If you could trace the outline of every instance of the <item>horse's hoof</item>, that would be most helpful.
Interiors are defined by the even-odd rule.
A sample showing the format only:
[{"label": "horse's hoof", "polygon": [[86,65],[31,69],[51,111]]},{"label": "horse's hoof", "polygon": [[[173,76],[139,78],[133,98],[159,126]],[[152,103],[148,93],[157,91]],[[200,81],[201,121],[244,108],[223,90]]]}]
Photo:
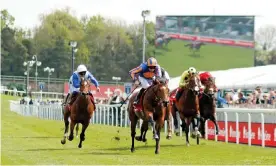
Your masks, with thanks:
[{"label": "horse's hoof", "polygon": [[159,154],[159,151],[155,151],[155,154]]},{"label": "horse's hoof", "polygon": [[134,148],[131,148],[131,149],[132,154],[135,150]]},{"label": "horse's hoof", "polygon": [[61,144],[63,144],[63,146],[66,142],[66,140],[61,140]]},{"label": "horse's hoof", "polygon": [[140,136],[136,136],[135,139],[138,141],[142,141],[142,138]]},{"label": "horse's hoof", "polygon": [[171,136],[167,136],[166,139],[169,140],[172,138]]},{"label": "horse's hoof", "polygon": [[180,133],[178,132],[174,134],[177,136],[180,136]]},{"label": "horse's hoof", "polygon": [[145,138],[141,140],[144,142],[147,142],[147,139]]},{"label": "horse's hoof", "polygon": [[74,137],[75,136],[69,136],[68,139],[70,141],[72,141]]},{"label": "horse's hoof", "polygon": [[78,148],[82,148],[82,145],[80,144],[79,143]]},{"label": "horse's hoof", "polygon": [[191,145],[188,143],[186,143],[186,146],[189,147]]}]

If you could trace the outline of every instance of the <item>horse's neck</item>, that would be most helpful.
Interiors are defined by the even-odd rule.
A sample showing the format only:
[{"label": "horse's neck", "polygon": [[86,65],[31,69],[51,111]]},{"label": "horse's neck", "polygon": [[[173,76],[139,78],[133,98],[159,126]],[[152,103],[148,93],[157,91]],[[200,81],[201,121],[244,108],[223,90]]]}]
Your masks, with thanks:
[{"label": "horse's neck", "polygon": [[196,101],[196,97],[198,97],[194,94],[193,93],[188,87],[184,93],[183,92],[184,100],[184,105],[190,105],[185,103],[188,103],[195,102]]},{"label": "horse's neck", "polygon": [[158,85],[151,85],[153,86],[149,87],[145,93],[144,99],[145,98],[147,100],[151,101],[152,100],[156,97],[155,94],[155,92],[158,87]]}]

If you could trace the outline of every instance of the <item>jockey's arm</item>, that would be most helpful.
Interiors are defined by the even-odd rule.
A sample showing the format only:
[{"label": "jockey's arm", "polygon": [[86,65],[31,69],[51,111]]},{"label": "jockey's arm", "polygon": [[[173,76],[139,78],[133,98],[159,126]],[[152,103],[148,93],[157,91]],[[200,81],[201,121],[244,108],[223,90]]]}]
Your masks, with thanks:
[{"label": "jockey's arm", "polygon": [[88,75],[90,81],[97,87],[99,86],[99,84],[95,77],[89,72]]},{"label": "jockey's arm", "polygon": [[181,76],[180,78],[179,87],[184,87],[186,85],[185,80],[186,74],[187,76],[186,71],[184,71]]},{"label": "jockey's arm", "polygon": [[80,84],[78,76],[74,73],[73,76],[72,80],[74,88],[75,87],[76,88],[80,88]]},{"label": "jockey's arm", "polygon": [[139,66],[129,71],[130,77],[131,75],[132,80],[135,80],[135,74],[137,74],[141,72],[143,71],[141,70],[143,70],[141,66]]},{"label": "jockey's arm", "polygon": [[157,67],[156,65],[155,76],[158,77],[162,77],[161,69],[159,65]]}]

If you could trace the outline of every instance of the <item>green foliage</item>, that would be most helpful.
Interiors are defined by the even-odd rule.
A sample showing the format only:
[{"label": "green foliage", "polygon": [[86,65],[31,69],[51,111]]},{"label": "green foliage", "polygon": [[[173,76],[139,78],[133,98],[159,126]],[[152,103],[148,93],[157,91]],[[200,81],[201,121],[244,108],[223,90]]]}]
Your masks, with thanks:
[{"label": "green foliage", "polygon": [[6,85],[8,89],[13,90],[15,88],[19,91],[24,91],[25,89],[24,84],[19,84],[12,82]]}]

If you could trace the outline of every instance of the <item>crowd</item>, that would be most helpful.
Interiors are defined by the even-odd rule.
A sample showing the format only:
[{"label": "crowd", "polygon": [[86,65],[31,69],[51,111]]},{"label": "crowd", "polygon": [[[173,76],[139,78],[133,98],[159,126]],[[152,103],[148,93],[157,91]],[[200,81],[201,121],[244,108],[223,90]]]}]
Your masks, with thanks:
[{"label": "crowd", "polygon": [[51,100],[47,99],[45,102],[45,100],[31,99],[33,98],[29,99],[27,98],[23,98],[20,100],[20,104],[23,104],[28,105],[26,104],[33,105],[61,105],[62,103],[62,101],[60,100]]},{"label": "crowd", "polygon": [[227,92],[223,96],[226,102],[224,103],[218,103],[218,106],[221,107],[231,106],[238,107],[243,107],[252,108],[256,107],[267,108],[276,108],[276,90],[272,89],[268,89],[265,91],[259,86],[254,89],[255,90],[249,91],[242,90],[240,89],[236,90],[232,90]]}]

